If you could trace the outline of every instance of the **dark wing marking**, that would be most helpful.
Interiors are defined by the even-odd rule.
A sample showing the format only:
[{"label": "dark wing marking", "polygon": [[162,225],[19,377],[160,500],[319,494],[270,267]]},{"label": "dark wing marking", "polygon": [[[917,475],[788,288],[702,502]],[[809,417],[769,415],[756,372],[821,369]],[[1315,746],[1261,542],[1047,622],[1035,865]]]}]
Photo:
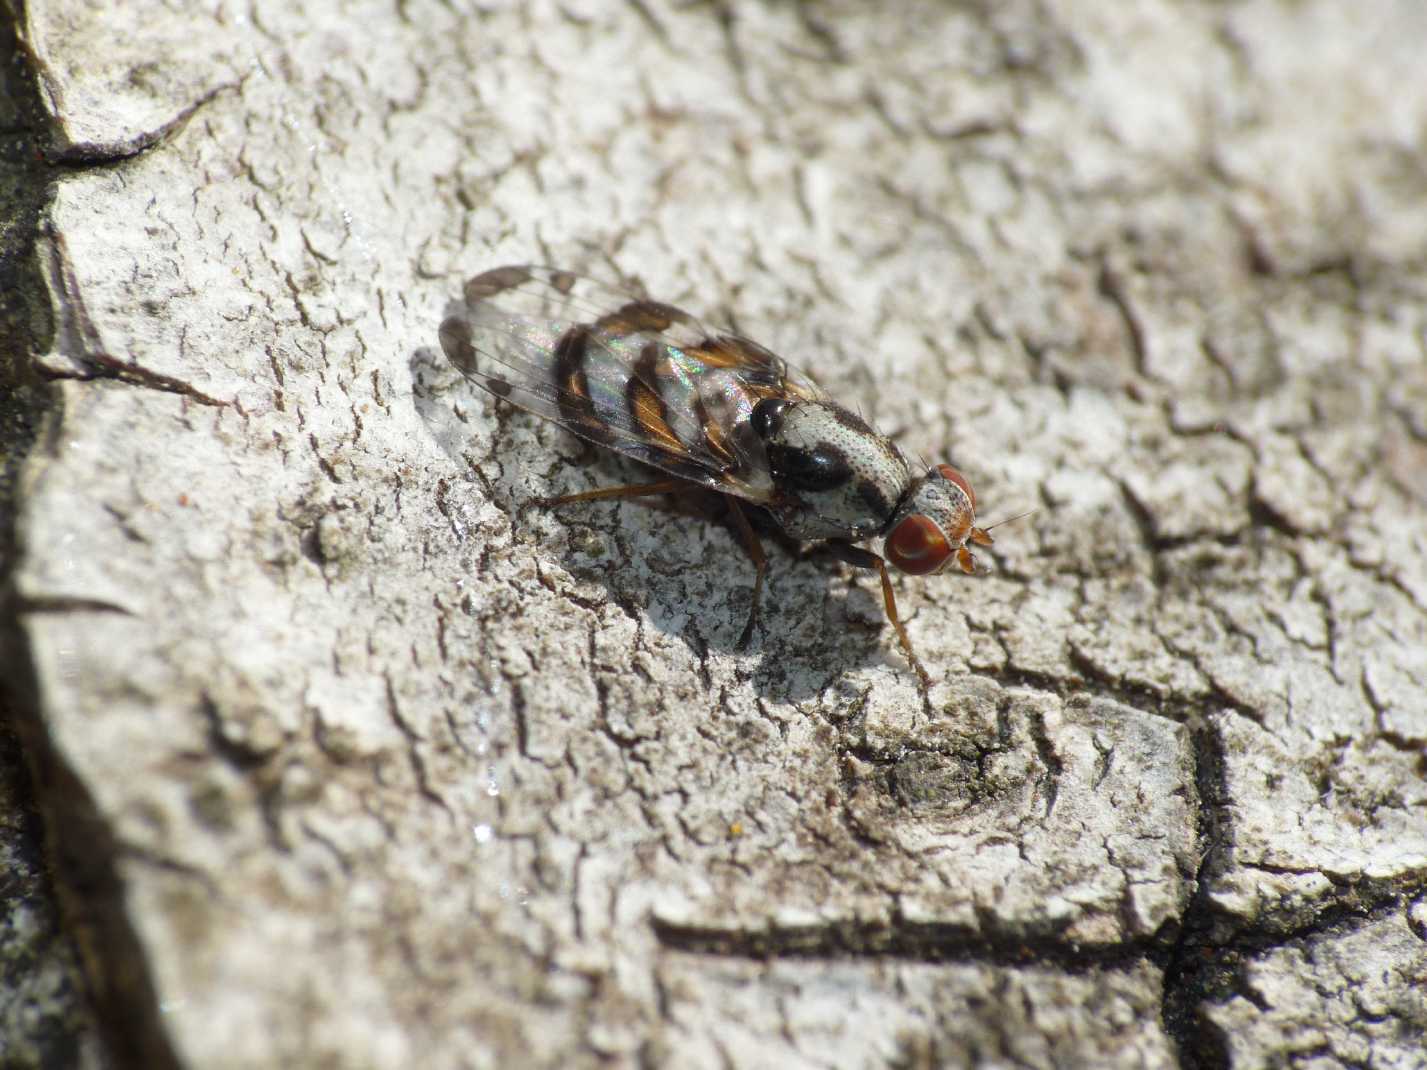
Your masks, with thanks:
[{"label": "dark wing marking", "polygon": [[772,487],[767,456],[749,421],[753,405],[765,397],[821,398],[820,391],[767,349],[740,337],[708,330],[690,315],[673,306],[620,293],[568,272],[529,266],[507,266],[473,277],[465,286],[464,299],[440,327],[442,348],[456,369],[489,392],[588,439],[683,478],[761,503],[771,499]]},{"label": "dark wing marking", "polygon": [[696,353],[700,361],[710,366],[738,371],[751,382],[766,382],[779,393],[807,400],[827,400],[825,393],[807,376],[753,340],[707,326],[687,312],[672,305],[631,295],[618,289],[568,271],[532,265],[508,265],[472,277],[463,288],[468,307],[498,298],[508,313],[538,322],[562,320],[571,323],[589,323],[597,333],[619,338],[635,334],[658,336],[658,341]]}]

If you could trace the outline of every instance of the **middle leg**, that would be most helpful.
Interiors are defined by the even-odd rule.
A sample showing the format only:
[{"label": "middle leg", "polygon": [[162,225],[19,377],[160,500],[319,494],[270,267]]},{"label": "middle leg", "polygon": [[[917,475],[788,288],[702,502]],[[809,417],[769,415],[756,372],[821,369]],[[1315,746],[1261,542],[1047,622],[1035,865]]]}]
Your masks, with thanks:
[{"label": "middle leg", "polygon": [[748,619],[737,643],[737,648],[741,650],[748,645],[757,621],[760,599],[767,566],[767,559],[761,543],[746,514],[736,498],[730,495],[724,495],[731,513],[750,557],[755,565],[756,575]]}]

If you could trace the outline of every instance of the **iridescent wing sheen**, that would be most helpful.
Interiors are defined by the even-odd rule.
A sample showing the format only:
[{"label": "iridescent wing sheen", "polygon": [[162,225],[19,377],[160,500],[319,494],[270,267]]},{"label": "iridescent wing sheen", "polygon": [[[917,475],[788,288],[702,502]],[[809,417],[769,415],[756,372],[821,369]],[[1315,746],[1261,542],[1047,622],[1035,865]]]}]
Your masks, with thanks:
[{"label": "iridescent wing sheen", "polygon": [[566,271],[531,266],[507,266],[476,275],[465,286],[462,300],[441,325],[440,340],[447,358],[462,374],[495,396],[560,425],[582,437],[684,479],[756,502],[768,502],[774,491],[764,446],[749,420],[758,400],[780,397],[822,399],[821,391],[770,351],[742,337],[707,329],[690,315],[670,305],[627,295]]}]

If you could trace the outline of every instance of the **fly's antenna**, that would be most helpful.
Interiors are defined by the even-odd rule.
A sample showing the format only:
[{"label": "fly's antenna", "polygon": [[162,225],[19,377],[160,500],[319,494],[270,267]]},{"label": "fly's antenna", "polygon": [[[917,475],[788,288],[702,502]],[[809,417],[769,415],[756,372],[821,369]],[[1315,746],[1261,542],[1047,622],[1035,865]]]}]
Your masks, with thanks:
[{"label": "fly's antenna", "polygon": [[1037,509],[1031,509],[1004,519],[993,524],[985,525],[982,530],[987,531],[1005,524],[1019,520],[1034,514],[1041,510]]}]

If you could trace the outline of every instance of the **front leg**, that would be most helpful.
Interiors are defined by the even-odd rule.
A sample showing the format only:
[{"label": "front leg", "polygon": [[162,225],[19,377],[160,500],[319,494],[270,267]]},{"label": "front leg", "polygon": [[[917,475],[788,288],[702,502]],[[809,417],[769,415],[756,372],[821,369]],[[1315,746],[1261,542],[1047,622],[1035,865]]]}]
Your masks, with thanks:
[{"label": "front leg", "polygon": [[839,560],[856,567],[876,570],[880,576],[886,614],[894,628],[904,651],[921,682],[924,690],[930,689],[930,679],[915,652],[898,614],[893,589],[884,559],[876,553],[849,543],[832,540],[824,544],[820,549]]}]

